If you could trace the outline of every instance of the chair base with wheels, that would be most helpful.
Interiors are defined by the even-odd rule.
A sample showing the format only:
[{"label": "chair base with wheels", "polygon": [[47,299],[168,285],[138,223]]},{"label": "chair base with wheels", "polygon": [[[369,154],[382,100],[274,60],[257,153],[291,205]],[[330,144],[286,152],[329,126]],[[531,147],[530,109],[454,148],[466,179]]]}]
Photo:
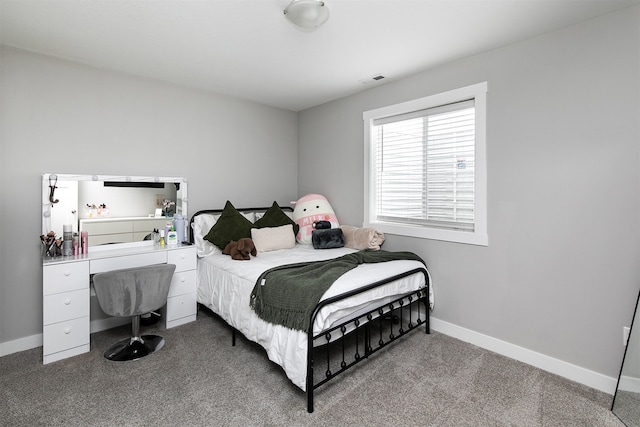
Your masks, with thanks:
[{"label": "chair base with wheels", "polygon": [[[165,341],[163,337],[156,335],[139,335],[139,316],[132,317],[132,337],[124,339],[111,346],[104,354],[105,358],[115,361],[122,361],[135,360],[148,355],[164,347]],[[136,331],[136,324],[137,322],[137,330]]]},{"label": "chair base with wheels", "polygon": [[111,271],[97,274],[93,278],[94,286],[99,303],[103,311],[110,316],[127,317],[132,317],[132,336],[118,342],[110,347],[104,354],[105,358],[115,361],[123,361],[136,360],[146,356],[162,348],[165,342],[161,336],[155,335],[140,335],[140,316],[158,309],[166,304],[170,283],[176,267],[172,263],[151,266]]}]

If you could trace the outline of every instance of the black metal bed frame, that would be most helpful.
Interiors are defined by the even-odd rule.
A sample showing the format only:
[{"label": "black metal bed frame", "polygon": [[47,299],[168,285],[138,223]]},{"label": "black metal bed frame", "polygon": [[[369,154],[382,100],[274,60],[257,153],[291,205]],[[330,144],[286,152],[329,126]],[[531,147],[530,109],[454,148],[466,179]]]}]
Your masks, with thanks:
[{"label": "black metal bed frame", "polygon": [[[418,268],[375,282],[363,287],[320,301],[310,316],[309,330],[307,332],[307,371],[306,378],[307,412],[312,413],[314,409],[314,390],[416,328],[424,324],[426,334],[430,334],[429,307],[429,278],[426,268]],[[322,308],[337,301],[348,298],[405,277],[421,273],[425,276],[425,286],[400,296],[391,301],[314,335],[313,328],[316,318]],[[323,350],[324,354],[317,358],[326,360],[326,368],[317,379],[314,377],[315,353]],[[222,209],[200,210],[194,214],[190,221],[190,242],[194,242],[192,223],[198,214],[219,214]],[[238,212],[256,212],[265,211],[269,208],[241,208]],[[232,346],[236,345],[236,328],[230,325],[232,332]],[[282,209],[291,211],[291,207],[282,207]],[[354,352],[347,356],[348,348]],[[352,342],[346,343],[351,338]]]},{"label": "black metal bed frame", "polygon": [[[430,334],[429,311],[429,281],[426,269],[418,268],[374,283],[362,288],[321,301],[315,309],[311,316],[311,320],[307,336],[312,338],[308,339],[306,391],[307,395],[307,410],[310,414],[314,409],[314,390],[409,332],[425,323],[425,333]],[[312,328],[316,317],[322,307],[340,300],[408,276],[421,273],[425,276],[426,287],[408,293],[385,304],[315,335]],[[323,378],[316,380],[314,376],[314,352],[316,340],[322,338],[326,341],[326,369]],[[332,372],[331,352],[329,346],[330,342],[337,342],[339,347],[338,354],[339,364]],[[355,348],[350,359],[345,356],[346,352],[345,342],[348,336],[353,336],[355,343]],[[333,341],[332,333],[340,335]],[[362,342],[359,341],[359,334],[362,329]],[[424,311],[421,315],[420,306],[424,307]]]}]

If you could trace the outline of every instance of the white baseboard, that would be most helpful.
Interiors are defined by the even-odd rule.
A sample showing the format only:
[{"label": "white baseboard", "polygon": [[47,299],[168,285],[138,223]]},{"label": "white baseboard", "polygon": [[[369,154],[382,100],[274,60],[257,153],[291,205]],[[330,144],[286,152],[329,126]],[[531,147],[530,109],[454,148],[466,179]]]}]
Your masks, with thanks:
[{"label": "white baseboard", "polygon": [[19,352],[42,346],[43,344],[43,338],[42,334],[38,334],[2,343],[0,343],[0,357]]},{"label": "white baseboard", "polygon": [[431,317],[430,322],[431,329],[477,346],[511,358],[579,383],[612,395],[616,392],[617,378],[613,378],[543,354],[480,333]]},{"label": "white baseboard", "polygon": [[621,376],[619,386],[618,385],[619,390],[627,391],[636,393],[640,393],[640,379],[638,378],[626,376]]},{"label": "white baseboard", "polygon": [[90,333],[98,332],[131,323],[131,317],[108,317],[108,318],[93,320],[90,323]]},{"label": "white baseboard", "polygon": [[[42,333],[6,342],[0,344],[0,357],[34,348],[41,347],[43,344],[43,338]],[[98,332],[126,324],[131,322],[131,319],[127,317],[111,317],[109,318],[94,320],[90,322],[90,333]]]}]

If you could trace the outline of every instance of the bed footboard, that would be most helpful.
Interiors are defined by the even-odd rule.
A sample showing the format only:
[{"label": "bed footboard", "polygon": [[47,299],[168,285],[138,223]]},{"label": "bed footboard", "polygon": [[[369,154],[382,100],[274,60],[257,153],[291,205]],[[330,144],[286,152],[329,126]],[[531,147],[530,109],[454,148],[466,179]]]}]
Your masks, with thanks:
[{"label": "bed footboard", "polygon": [[[372,284],[358,290],[322,301],[311,315],[310,329],[308,333],[307,370],[306,386],[307,400],[307,410],[310,414],[314,409],[314,390],[419,326],[425,325],[425,333],[430,334],[429,313],[429,280],[427,272],[423,269],[416,269]],[[317,314],[322,307],[333,302],[410,275],[424,273],[426,286],[401,296],[388,303],[370,310],[318,334],[314,335],[312,329]]]}]

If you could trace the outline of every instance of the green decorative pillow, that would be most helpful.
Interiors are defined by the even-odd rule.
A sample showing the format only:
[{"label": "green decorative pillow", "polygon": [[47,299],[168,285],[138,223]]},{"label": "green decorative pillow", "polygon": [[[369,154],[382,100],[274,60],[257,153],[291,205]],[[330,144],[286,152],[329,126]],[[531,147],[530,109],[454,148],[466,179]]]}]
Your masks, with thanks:
[{"label": "green decorative pillow", "polygon": [[230,201],[227,201],[220,217],[204,238],[222,250],[223,250],[230,241],[236,241],[242,238],[250,238],[253,224],[239,212],[235,208]]},{"label": "green decorative pillow", "polygon": [[254,228],[277,227],[289,224],[293,225],[293,235],[297,234],[299,229],[299,225],[294,222],[279,206],[275,200],[272,205],[264,214],[261,218],[256,221],[253,225]]}]

